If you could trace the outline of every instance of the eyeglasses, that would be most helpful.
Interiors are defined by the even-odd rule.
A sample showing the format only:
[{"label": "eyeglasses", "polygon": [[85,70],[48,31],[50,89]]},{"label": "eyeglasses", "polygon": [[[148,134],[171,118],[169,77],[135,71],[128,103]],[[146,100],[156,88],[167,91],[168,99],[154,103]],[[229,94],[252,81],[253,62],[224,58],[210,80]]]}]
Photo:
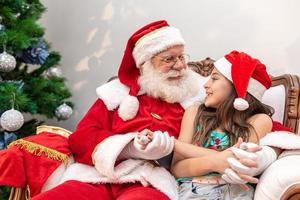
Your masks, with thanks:
[{"label": "eyeglasses", "polygon": [[187,54],[182,54],[177,56],[171,55],[161,57],[163,56],[155,56],[153,57],[157,57],[161,59],[161,61],[171,66],[175,65],[177,62],[179,60],[184,63],[186,64],[187,63],[189,59],[189,55]]}]

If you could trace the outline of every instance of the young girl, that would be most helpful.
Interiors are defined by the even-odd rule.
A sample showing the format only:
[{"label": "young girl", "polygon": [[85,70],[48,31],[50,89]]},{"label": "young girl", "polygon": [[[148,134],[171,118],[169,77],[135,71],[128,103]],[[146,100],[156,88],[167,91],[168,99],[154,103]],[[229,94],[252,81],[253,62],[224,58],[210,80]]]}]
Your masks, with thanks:
[{"label": "young girl", "polygon": [[253,199],[253,188],[246,190],[241,189],[238,185],[227,184],[221,176],[228,167],[227,158],[234,156],[230,150],[225,150],[237,143],[239,136],[245,141],[258,143],[260,138],[272,130],[272,122],[270,117],[273,111],[272,108],[261,103],[263,92],[271,86],[271,81],[267,73],[264,65],[257,60],[242,52],[234,51],[214,63],[215,67],[208,82],[204,85],[207,95],[203,103],[199,106],[194,106],[187,109],[183,117],[179,141],[189,143],[218,151],[221,153],[209,153],[200,157],[184,159],[179,155],[183,153],[179,143],[175,141],[175,153],[171,170],[174,175],[178,178],[180,199],[244,199]]}]

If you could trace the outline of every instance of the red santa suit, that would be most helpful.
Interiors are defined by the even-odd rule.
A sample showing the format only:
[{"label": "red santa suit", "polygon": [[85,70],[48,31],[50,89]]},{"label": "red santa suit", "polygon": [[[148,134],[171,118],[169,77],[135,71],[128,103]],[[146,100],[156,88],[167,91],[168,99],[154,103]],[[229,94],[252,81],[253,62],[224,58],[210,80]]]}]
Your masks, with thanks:
[{"label": "red santa suit", "polygon": [[[96,89],[99,98],[90,109],[79,124],[76,131],[69,137],[69,141],[76,163],[72,165],[68,168],[61,181],[74,180],[91,183],[125,183],[130,189],[133,185],[128,183],[140,182],[144,186],[150,186],[162,191],[164,195],[158,193],[158,197],[167,195],[170,199],[177,199],[177,188],[175,180],[167,170],[162,167],[158,166],[153,162],[142,160],[128,159],[116,165],[117,158],[126,145],[132,141],[136,133],[145,129],[153,131],[158,131],[167,132],[168,134],[177,138],[180,130],[181,120],[184,112],[184,108],[201,99],[205,94],[203,90],[199,90],[199,94],[180,103],[171,103],[143,94],[137,96],[139,103],[138,111],[133,119],[125,121],[121,118],[118,112],[118,105],[122,100],[128,96],[129,89],[125,87],[118,79],[116,79]],[[206,78],[201,77],[195,73],[195,76],[199,77],[198,82],[202,85]],[[139,190],[142,194],[148,187]]]},{"label": "red santa suit", "polygon": [[[176,45],[184,45],[184,41],[178,29],[169,26],[166,21],[159,21],[150,24],[139,30],[129,39],[122,62],[119,69],[118,78],[98,88],[97,93],[99,98],[90,109],[79,124],[76,131],[69,138],[70,146],[76,162],[67,169],[61,180],[61,185],[49,191],[35,197],[34,199],[62,199],[79,198],[83,193],[86,199],[154,199],[178,199],[176,181],[169,171],[152,161],[135,159],[127,159],[121,162],[117,160],[123,149],[133,140],[137,133],[145,129],[164,132],[176,138],[179,134],[181,121],[184,112],[184,108],[201,99],[205,94],[202,87],[198,92],[199,96],[195,94],[188,96],[182,102],[170,103],[147,95],[141,91],[137,82],[140,75],[139,65],[150,59],[156,54]],[[198,86],[202,85],[206,79],[193,72],[195,77],[197,76],[199,81]],[[194,82],[190,84],[198,84]]]}]

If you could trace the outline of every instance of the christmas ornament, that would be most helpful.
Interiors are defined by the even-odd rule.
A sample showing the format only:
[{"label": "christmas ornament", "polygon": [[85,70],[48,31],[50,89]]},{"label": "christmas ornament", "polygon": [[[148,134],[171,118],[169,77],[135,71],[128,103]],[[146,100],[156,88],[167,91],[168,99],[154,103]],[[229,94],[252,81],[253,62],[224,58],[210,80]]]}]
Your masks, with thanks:
[{"label": "christmas ornament", "polygon": [[72,108],[65,103],[63,104],[58,107],[57,108],[55,112],[56,115],[58,119],[65,120],[69,118],[72,114],[73,112]]},{"label": "christmas ornament", "polygon": [[45,61],[49,55],[48,48],[48,46],[43,39],[40,39],[38,43],[24,50],[17,53],[17,57],[25,63],[32,64],[38,64],[42,65]]},{"label": "christmas ornament", "polygon": [[4,51],[4,52],[0,54],[0,72],[9,72],[13,70],[16,66],[16,60],[13,56],[9,54]]},{"label": "christmas ornament", "polygon": [[0,134],[0,150],[3,149],[5,149],[9,144],[17,139],[17,138],[16,134],[13,133],[3,132],[1,133]]},{"label": "christmas ornament", "polygon": [[1,116],[0,122],[3,129],[7,130],[8,131],[15,131],[21,128],[24,122],[24,118],[22,114],[18,110],[14,110],[12,107],[12,109],[5,111]]},{"label": "christmas ornament", "polygon": [[56,67],[50,67],[50,68],[45,71],[44,70],[43,76],[47,78],[58,77],[62,77],[62,70],[60,68]]}]

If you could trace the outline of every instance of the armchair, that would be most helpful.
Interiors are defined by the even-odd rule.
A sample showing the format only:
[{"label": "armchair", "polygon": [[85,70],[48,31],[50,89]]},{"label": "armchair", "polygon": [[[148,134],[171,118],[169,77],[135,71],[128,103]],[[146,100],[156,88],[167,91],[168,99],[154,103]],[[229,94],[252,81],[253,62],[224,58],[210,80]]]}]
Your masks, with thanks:
[{"label": "armchair", "polygon": [[[263,102],[271,106],[275,109],[275,113],[273,119],[282,123],[296,133],[298,133],[299,129],[300,105],[300,99],[299,95],[300,87],[300,78],[296,75],[286,74],[281,76],[272,77],[272,85],[271,89],[267,91],[263,98]],[[284,165],[289,159],[293,159],[298,163],[293,163],[294,168],[287,168],[284,170],[292,170],[296,168],[300,165],[300,150],[297,155],[290,155],[288,151],[283,153],[285,154],[281,157],[268,168],[261,177],[261,182],[258,184],[256,194],[257,199],[262,200],[257,196],[264,195],[268,190],[268,185],[275,184],[277,182],[269,182],[274,176],[274,170],[273,168],[279,165]],[[300,199],[300,175],[299,173],[291,179],[287,179],[282,182],[278,181],[278,191],[272,195],[276,195],[275,198],[268,198],[271,199],[291,200]],[[211,73],[213,66],[212,64],[213,60],[207,57],[205,60],[196,62],[190,62],[189,67],[201,75],[205,77]],[[28,199],[28,190],[21,188],[12,188],[9,200],[21,200]]]},{"label": "armchair", "polygon": [[[282,152],[278,159],[264,171],[260,178],[260,182],[257,186],[255,195],[255,199],[268,199],[293,200],[300,199],[300,174],[298,168],[300,161],[300,150],[287,150]],[[296,75],[285,74],[277,77],[272,77],[272,87],[266,93],[263,98],[264,103],[272,106],[276,110],[272,118],[282,123],[286,126],[290,128],[293,132],[299,135],[300,99],[299,94],[300,88],[300,78]]]}]

